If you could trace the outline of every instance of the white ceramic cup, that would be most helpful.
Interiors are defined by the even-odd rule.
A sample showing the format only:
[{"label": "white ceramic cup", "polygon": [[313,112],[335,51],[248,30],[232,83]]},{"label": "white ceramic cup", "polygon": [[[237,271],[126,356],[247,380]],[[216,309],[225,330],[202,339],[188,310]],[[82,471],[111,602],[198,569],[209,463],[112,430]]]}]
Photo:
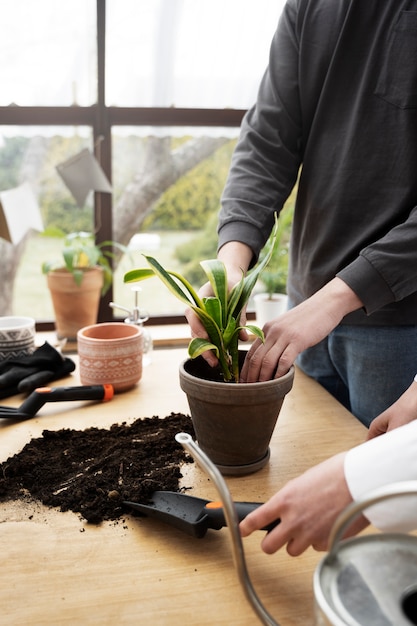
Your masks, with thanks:
[{"label": "white ceramic cup", "polygon": [[77,346],[79,361],[79,375],[82,385],[111,384],[116,392],[126,391],[138,383],[142,375],[142,358],[143,354],[142,341],[142,328],[121,322],[109,322],[90,325],[79,330],[77,334]]},{"label": "white ceramic cup", "polygon": [[35,321],[32,317],[16,316],[0,316],[0,360],[10,359],[14,359],[29,355],[35,350]]}]

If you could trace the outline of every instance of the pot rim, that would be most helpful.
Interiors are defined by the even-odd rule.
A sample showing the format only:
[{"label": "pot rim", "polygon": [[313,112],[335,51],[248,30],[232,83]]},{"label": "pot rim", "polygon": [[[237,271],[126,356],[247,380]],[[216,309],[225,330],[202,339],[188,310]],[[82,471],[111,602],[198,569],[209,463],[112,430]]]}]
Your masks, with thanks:
[{"label": "pot rim", "polygon": [[0,316],[0,330],[3,332],[8,332],[12,331],[14,332],[29,329],[33,329],[35,325],[35,319],[29,316]]},{"label": "pot rim", "polygon": [[[82,267],[78,267],[75,269],[80,270],[84,273],[95,272],[99,271],[100,273],[104,273],[103,267],[99,265],[93,265],[95,266]],[[52,274],[59,274],[57,273],[68,274],[73,275],[73,272],[64,266],[60,267],[58,267],[48,270],[47,275]]]},{"label": "pot rim", "polygon": [[294,365],[291,366],[288,372],[279,378],[273,379],[266,381],[260,381],[252,383],[233,383],[222,381],[216,381],[199,377],[188,372],[185,368],[185,364],[195,360],[189,357],[180,363],[180,376],[192,384],[196,386],[202,385],[206,388],[211,387],[218,389],[220,385],[228,389],[228,393],[234,393],[231,389],[240,389],[240,393],[244,393],[247,392],[252,394],[254,388],[261,392],[261,391],[276,387],[279,381],[281,387],[285,387],[288,389],[284,392],[287,393],[291,390],[295,373],[295,369]]},{"label": "pot rim", "polygon": [[[126,341],[142,334],[142,329],[138,326],[132,324],[128,324],[124,322],[104,322],[102,323],[94,324],[81,328],[77,334],[79,340],[90,342],[103,343]],[[101,336],[99,337],[90,335],[89,332],[93,332],[97,330],[101,331],[105,331],[106,328],[114,329],[119,328],[127,332],[123,335],[112,337]]]}]

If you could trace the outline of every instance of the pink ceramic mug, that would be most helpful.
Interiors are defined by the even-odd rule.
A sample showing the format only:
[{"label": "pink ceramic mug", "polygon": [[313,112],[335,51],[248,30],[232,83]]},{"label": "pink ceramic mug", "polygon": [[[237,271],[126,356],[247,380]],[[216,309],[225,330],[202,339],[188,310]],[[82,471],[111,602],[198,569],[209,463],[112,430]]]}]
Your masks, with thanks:
[{"label": "pink ceramic mug", "polygon": [[126,391],[138,383],[142,375],[142,331],[139,327],[121,322],[110,322],[90,325],[79,330],[77,334],[77,345],[79,360],[79,372],[80,380],[83,385],[106,384],[112,384],[115,392]]}]

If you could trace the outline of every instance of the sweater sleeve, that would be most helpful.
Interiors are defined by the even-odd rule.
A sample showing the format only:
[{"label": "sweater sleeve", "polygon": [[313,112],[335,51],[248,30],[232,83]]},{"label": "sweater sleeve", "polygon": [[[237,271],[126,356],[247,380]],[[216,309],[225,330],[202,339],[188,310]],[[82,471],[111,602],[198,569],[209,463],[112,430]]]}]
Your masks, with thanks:
[{"label": "sweater sleeve", "polygon": [[297,2],[293,0],[287,2],[280,17],[278,27],[271,44],[268,67],[261,81],[256,104],[246,114],[242,122],[239,140],[234,153],[228,177],[222,196],[222,206],[219,217],[219,248],[230,240],[241,241],[253,249],[255,261],[274,224],[274,213],[280,211],[295,184],[302,158],[302,124],[298,84],[298,48],[296,32]]},{"label": "sweater sleeve", "polygon": [[393,301],[400,300],[415,292],[417,283],[416,254],[416,248],[415,235],[417,227],[417,207],[414,207],[405,221],[389,231],[385,236],[371,244],[362,250],[359,257],[337,274],[343,280],[355,291],[364,304],[366,312],[370,314],[385,305]]},{"label": "sweater sleeve", "polygon": [[[375,488],[398,482],[417,479],[417,420],[388,432],[351,449],[345,457],[345,477],[353,499],[356,500]],[[363,513],[375,527],[383,531],[390,531],[405,532],[417,529],[417,493],[416,496],[402,497],[386,501],[368,508]]]}]

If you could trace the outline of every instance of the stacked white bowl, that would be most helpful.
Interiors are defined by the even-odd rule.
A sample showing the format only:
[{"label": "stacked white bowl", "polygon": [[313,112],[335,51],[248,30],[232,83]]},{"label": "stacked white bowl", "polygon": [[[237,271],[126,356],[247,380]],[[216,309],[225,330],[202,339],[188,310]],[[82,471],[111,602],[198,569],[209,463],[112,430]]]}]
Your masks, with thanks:
[{"label": "stacked white bowl", "polygon": [[16,316],[0,316],[0,360],[19,358],[31,354],[35,349],[35,321],[32,317]]}]

